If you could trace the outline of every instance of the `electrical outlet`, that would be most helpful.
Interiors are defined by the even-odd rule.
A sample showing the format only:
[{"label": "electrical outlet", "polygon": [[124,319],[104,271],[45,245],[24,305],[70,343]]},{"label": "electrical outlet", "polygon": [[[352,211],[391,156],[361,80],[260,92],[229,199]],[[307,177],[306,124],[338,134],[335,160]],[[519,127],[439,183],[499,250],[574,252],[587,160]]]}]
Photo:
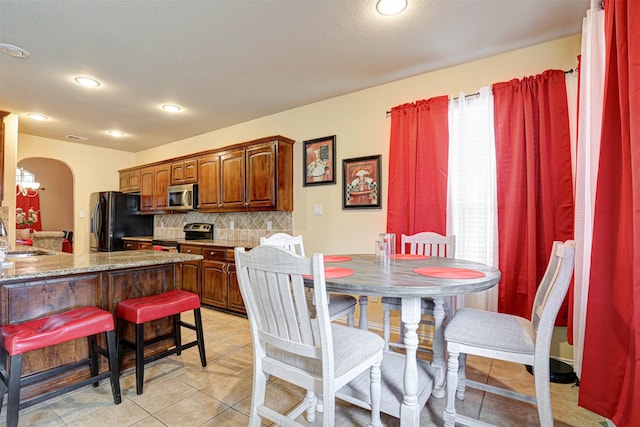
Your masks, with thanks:
[{"label": "electrical outlet", "polygon": [[272,230],[272,221],[270,220],[268,220],[266,224],[267,228],[267,230]]},{"label": "electrical outlet", "polygon": [[323,206],[320,204],[315,204],[313,207],[313,215],[322,215],[323,211]]},{"label": "electrical outlet", "polygon": [[370,296],[368,297],[370,301],[374,303],[378,303],[379,301],[379,297],[377,296]]},{"label": "electrical outlet", "polygon": [[235,225],[234,222],[235,221],[230,221],[229,226],[230,229],[233,230]]}]

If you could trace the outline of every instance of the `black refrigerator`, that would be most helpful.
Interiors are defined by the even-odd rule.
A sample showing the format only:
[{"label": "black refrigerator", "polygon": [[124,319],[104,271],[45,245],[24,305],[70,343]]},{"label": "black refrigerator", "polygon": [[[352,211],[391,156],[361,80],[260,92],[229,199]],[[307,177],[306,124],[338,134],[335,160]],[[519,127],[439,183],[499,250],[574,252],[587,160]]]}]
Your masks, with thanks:
[{"label": "black refrigerator", "polygon": [[123,250],[122,236],[153,236],[153,215],[140,215],[140,196],[135,194],[128,194],[112,191],[104,191],[90,194],[90,251],[95,252],[107,252]]}]

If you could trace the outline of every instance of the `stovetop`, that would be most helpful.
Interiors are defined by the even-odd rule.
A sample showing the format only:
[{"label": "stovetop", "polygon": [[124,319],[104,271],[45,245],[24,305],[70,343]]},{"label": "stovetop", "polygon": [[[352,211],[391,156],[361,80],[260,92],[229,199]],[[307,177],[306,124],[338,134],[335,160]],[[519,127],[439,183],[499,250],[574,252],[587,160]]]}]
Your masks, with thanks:
[{"label": "stovetop", "polygon": [[205,223],[189,223],[184,226],[185,237],[181,239],[171,238],[160,238],[151,240],[153,245],[171,247],[177,247],[180,241],[208,240],[213,242],[214,236],[214,228],[213,224]]}]

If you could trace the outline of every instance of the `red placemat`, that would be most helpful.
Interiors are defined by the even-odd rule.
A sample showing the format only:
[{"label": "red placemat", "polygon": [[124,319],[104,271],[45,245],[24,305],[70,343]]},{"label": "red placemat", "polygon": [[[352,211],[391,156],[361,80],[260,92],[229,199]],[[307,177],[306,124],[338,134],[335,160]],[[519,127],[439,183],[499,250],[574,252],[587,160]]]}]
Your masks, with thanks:
[{"label": "red placemat", "polygon": [[353,257],[348,256],[334,255],[325,255],[324,258],[324,262],[344,262],[351,261]]},{"label": "red placemat", "polygon": [[421,268],[417,268],[413,270],[415,273],[426,276],[442,278],[460,279],[469,278],[480,278],[486,276],[483,272],[475,270],[459,268],[443,267],[425,267]]},{"label": "red placemat", "polygon": [[431,257],[428,256],[415,254],[396,254],[391,258],[398,260],[425,260]]},{"label": "red placemat", "polygon": [[[353,275],[353,270],[351,269],[340,267],[333,267],[329,266],[329,267],[325,266],[325,278],[338,278],[345,277]],[[307,275],[302,276],[309,279],[313,276]]]}]

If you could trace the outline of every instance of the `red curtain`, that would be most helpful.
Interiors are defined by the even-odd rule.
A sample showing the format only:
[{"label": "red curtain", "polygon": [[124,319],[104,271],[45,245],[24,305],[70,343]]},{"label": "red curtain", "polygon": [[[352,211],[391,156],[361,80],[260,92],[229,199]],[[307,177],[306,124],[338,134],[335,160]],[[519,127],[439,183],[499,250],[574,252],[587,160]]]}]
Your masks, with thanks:
[{"label": "red curtain", "polygon": [[640,119],[640,14],[640,1],[608,0],[605,4],[605,31],[606,49],[605,84],[599,170],[596,194],[590,280],[579,405],[609,418],[619,427],[640,426]]},{"label": "red curtain", "polygon": [[[530,318],[534,298],[539,282],[545,271],[553,241],[572,239],[574,213],[569,124],[564,71],[550,70],[542,74],[493,85],[497,173],[499,261],[502,278],[499,288],[499,311]],[[558,316],[558,324],[566,324],[567,317],[566,303]]]},{"label": "red curtain", "polygon": [[[22,229],[29,228],[36,231],[42,231],[40,208],[39,192],[32,190],[28,190],[25,195],[19,191],[19,187],[16,185],[16,229]],[[20,211],[25,215],[20,215],[23,222],[22,225],[18,223]],[[34,218],[36,222],[31,222]],[[29,223],[25,222],[29,219]]]},{"label": "red curtain", "polygon": [[[423,231],[431,231],[446,235],[447,178],[448,168],[448,96],[442,96],[394,107],[391,111],[391,133],[389,163],[389,179],[387,232],[399,234],[412,234]],[[399,237],[396,244],[400,244]]]}]

